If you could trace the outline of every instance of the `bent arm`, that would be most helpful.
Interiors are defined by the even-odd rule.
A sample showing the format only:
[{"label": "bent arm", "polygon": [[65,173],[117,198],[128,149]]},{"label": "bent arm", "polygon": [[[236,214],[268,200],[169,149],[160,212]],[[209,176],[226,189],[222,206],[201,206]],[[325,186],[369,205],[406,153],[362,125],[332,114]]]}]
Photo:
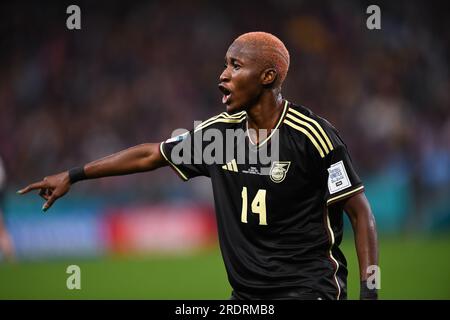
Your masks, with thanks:
[{"label": "bent arm", "polygon": [[344,208],[351,222],[355,238],[355,244],[359,263],[361,286],[361,298],[366,298],[367,293],[373,298],[377,298],[376,290],[369,292],[362,286],[367,286],[366,282],[372,274],[373,270],[368,266],[378,266],[378,247],[377,234],[375,220],[368,201],[364,193],[360,193],[348,198],[344,204]]}]

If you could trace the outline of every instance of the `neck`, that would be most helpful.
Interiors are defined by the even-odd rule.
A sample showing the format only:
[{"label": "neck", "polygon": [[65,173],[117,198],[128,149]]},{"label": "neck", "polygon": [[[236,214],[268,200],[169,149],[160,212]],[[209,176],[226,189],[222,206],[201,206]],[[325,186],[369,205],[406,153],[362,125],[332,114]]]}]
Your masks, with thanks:
[{"label": "neck", "polygon": [[263,94],[256,104],[250,107],[247,111],[247,124],[249,129],[253,129],[250,133],[251,140],[256,143],[265,138],[265,137],[259,135],[259,130],[263,129],[267,130],[267,134],[270,134],[270,131],[275,128],[276,125],[283,110],[283,100],[281,94],[271,91],[266,94]]}]

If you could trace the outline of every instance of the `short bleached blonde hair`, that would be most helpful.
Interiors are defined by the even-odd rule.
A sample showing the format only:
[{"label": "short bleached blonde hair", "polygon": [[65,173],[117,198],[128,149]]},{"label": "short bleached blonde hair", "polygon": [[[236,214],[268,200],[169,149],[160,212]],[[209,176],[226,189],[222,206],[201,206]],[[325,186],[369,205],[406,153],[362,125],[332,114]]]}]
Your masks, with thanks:
[{"label": "short bleached blonde hair", "polygon": [[265,68],[274,68],[277,72],[277,78],[275,82],[275,86],[281,86],[286,77],[289,68],[290,60],[290,56],[288,51],[283,42],[278,38],[272,34],[264,32],[250,32],[241,35],[234,40],[233,44],[239,44],[256,48],[255,52],[257,56],[255,57],[260,64]]}]

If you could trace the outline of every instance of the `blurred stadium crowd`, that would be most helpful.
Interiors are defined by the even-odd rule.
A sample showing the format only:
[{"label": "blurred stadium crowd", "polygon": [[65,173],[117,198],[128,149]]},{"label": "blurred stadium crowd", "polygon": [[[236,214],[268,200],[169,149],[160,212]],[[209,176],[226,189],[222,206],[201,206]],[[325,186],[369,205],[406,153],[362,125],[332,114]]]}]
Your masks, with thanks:
[{"label": "blurred stadium crowd", "polygon": [[[449,23],[443,12],[426,2],[381,2],[382,29],[373,31],[366,29],[366,7],[370,3],[343,1],[308,2],[304,1],[212,2],[198,0],[131,3],[106,2],[94,4],[81,1],[82,30],[70,31],[65,28],[66,15],[63,5],[48,6],[15,3],[3,4],[0,34],[0,154],[4,161],[8,175],[8,191],[12,191],[46,175],[72,167],[139,143],[160,141],[169,137],[175,128],[192,128],[194,120],[203,120],[222,111],[221,96],[217,86],[226,50],[234,38],[244,32],[260,30],[274,33],[284,41],[291,54],[291,67],[283,90],[285,98],[308,107],[331,122],[339,129],[366,184],[376,213],[399,214],[402,228],[420,229],[431,214],[436,225],[450,224],[450,134]],[[156,173],[101,180],[97,183],[80,184],[78,191],[92,194],[123,195],[150,200],[172,199],[178,197],[204,200],[210,196],[209,187],[183,184],[167,168]]]}]

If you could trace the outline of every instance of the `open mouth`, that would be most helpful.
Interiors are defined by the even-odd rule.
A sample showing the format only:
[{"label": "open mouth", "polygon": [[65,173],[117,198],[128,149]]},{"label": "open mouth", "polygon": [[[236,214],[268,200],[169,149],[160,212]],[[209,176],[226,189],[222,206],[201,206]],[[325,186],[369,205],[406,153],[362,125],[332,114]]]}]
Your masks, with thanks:
[{"label": "open mouth", "polygon": [[223,94],[222,103],[227,104],[228,104],[231,97],[231,91],[222,84],[219,84],[218,86],[220,90],[221,90]]}]

